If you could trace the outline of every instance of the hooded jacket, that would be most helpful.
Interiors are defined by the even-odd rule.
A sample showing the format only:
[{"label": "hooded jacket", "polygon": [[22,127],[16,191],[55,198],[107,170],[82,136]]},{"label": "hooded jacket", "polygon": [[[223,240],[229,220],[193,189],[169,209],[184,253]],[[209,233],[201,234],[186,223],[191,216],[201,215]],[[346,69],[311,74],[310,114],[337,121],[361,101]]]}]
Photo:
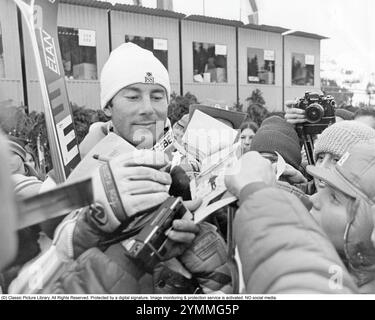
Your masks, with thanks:
[{"label": "hooded jacket", "polygon": [[282,190],[267,187],[261,183],[248,184],[241,192],[240,199],[240,207],[236,214],[234,222],[234,233],[242,266],[244,283],[248,294],[295,294],[299,293],[318,294],[358,293],[358,288],[327,237],[300,201],[294,195]]}]

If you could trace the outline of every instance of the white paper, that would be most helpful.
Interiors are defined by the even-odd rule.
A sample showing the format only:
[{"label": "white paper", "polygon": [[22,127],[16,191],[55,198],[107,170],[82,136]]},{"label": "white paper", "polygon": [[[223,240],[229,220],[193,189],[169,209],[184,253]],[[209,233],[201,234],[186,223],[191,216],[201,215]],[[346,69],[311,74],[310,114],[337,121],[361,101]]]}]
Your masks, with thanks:
[{"label": "white paper", "polygon": [[312,55],[305,55],[305,64],[308,65],[314,65],[314,56]]},{"label": "white paper", "polygon": [[272,50],[264,50],[264,60],[273,61],[275,60],[275,52]]},{"label": "white paper", "polygon": [[199,154],[209,156],[223,149],[233,145],[238,133],[237,131],[216,119],[215,119],[197,109],[193,115],[182,138],[183,143],[187,145],[188,151],[189,154],[192,149],[196,154],[196,155],[200,160]]},{"label": "white paper", "polygon": [[93,30],[78,29],[79,42],[79,46],[88,46],[95,47],[96,45],[96,32]]},{"label": "white paper", "polygon": [[[208,205],[208,206],[203,203],[194,213],[194,223],[198,223],[204,220],[216,211],[238,200],[237,199],[236,197],[232,195],[228,195],[228,197],[224,197],[221,199],[213,203]],[[218,193],[214,195],[218,197],[219,191]],[[210,201],[213,198],[209,198]]]},{"label": "white paper", "polygon": [[278,157],[276,167],[277,168],[276,175],[276,180],[280,180],[279,179],[284,172],[286,168],[286,163],[283,157],[276,151],[275,152]]},{"label": "white paper", "polygon": [[215,45],[215,55],[226,55],[227,53],[227,46],[225,45]]},{"label": "white paper", "polygon": [[166,39],[159,39],[155,38],[154,40],[153,38],[153,49],[156,50],[160,50],[167,51],[168,49],[168,43]]}]

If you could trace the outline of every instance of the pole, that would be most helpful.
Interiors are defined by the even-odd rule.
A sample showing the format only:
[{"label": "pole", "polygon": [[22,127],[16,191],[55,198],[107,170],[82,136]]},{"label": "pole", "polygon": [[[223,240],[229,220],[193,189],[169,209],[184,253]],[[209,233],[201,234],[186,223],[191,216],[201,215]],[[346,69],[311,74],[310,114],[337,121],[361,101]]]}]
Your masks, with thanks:
[{"label": "pole", "polygon": [[22,82],[23,88],[24,104],[27,108],[25,113],[29,114],[29,106],[28,97],[27,84],[26,69],[25,62],[24,45],[24,41],[22,23],[22,18],[20,9],[17,6],[17,17],[18,29],[20,37],[20,48],[21,62]]}]

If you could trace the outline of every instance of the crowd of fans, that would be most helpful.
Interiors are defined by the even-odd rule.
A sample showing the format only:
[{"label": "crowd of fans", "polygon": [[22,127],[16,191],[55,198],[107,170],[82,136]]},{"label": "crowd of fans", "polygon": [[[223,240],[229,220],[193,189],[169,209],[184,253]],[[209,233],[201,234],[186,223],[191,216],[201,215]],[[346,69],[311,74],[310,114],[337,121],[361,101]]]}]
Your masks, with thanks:
[{"label": "crowd of fans", "polygon": [[[170,95],[170,82],[167,70],[152,53],[131,43],[125,43],[112,52],[101,72],[101,108],[111,121],[94,123],[80,145],[81,156],[85,155],[110,133],[114,133],[142,151],[127,153],[114,158],[92,173],[95,204],[65,214],[64,218],[52,219],[17,231],[18,202],[56,186],[53,170],[43,182],[37,160],[20,139],[0,134],[0,201],[0,286],[3,293],[46,293],[125,294],[136,293],[189,294],[218,294],[241,293],[260,294],[303,293],[375,293],[375,113],[370,109],[360,110],[355,114],[343,109],[336,109],[336,121],[314,137],[313,165],[306,160],[302,139],[297,133],[295,126],[306,122],[305,111],[290,103],[286,106],[285,116],[273,115],[263,121],[260,127],[249,121],[236,125],[223,118],[217,119],[239,131],[239,146],[236,152],[235,170],[229,170],[224,180],[227,190],[237,198],[234,221],[229,221],[230,216],[214,213],[206,221],[196,224],[189,215],[174,220],[167,236],[169,245],[163,257],[145,262],[129,254],[128,245],[134,235],[141,230],[170,195],[182,197],[185,207],[193,213],[204,199],[191,200],[190,182],[201,170],[201,162],[181,149],[183,136],[189,123],[189,115],[185,115],[171,127],[166,113]],[[228,254],[230,243],[228,227],[232,233],[238,250],[244,287],[238,292],[238,280]],[[154,145],[171,129],[177,146],[171,154],[153,150]],[[30,288],[30,271],[37,263],[43,280],[37,288]],[[286,161],[281,176],[276,178],[280,156]],[[179,163],[171,169],[171,156],[179,154]],[[51,258],[51,247],[60,264],[58,268],[51,269],[56,260]],[[150,131],[152,139],[144,139]],[[53,274],[44,277],[43,272]]]}]

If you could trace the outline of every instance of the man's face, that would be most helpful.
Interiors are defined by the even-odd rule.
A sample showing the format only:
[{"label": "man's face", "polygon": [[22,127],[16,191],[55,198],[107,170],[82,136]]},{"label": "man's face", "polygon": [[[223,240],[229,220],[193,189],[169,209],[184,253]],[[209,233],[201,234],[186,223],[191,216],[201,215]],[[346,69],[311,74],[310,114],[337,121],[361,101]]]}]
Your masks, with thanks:
[{"label": "man's face", "polygon": [[321,226],[337,250],[341,252],[344,248],[344,235],[347,222],[347,209],[350,205],[352,200],[341,192],[327,185],[320,187],[317,193],[310,197],[313,207],[310,212],[312,215]]},{"label": "man's face", "polygon": [[157,140],[161,138],[164,132],[164,128],[167,115],[168,103],[165,89],[161,85],[153,84],[144,84],[140,83],[131,85],[119,91],[112,99],[112,105],[105,108],[106,115],[111,117],[115,133],[119,135],[133,145],[142,148],[149,148],[153,146]]}]

